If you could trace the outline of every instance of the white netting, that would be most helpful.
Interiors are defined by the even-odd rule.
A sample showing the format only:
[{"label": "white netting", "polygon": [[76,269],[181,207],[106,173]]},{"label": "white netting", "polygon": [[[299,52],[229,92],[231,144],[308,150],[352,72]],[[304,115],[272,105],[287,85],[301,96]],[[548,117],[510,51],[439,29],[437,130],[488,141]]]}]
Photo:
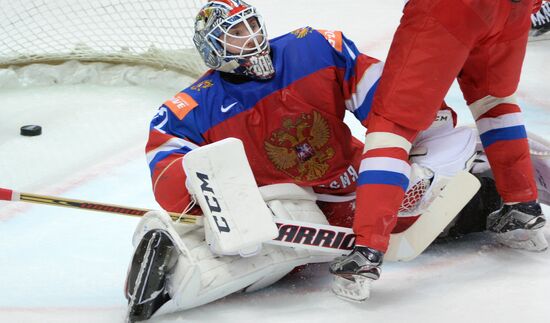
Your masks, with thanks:
[{"label": "white netting", "polygon": [[427,191],[431,183],[430,179],[420,179],[419,181],[410,188],[409,188],[405,194],[403,201],[399,210],[399,214],[408,214],[415,211],[419,205]]},{"label": "white netting", "polygon": [[39,62],[56,62],[70,60],[118,62],[133,64],[144,64],[162,68],[173,69],[193,75],[200,74],[206,69],[196,51],[192,42],[194,17],[205,0],[0,0],[0,67]]}]

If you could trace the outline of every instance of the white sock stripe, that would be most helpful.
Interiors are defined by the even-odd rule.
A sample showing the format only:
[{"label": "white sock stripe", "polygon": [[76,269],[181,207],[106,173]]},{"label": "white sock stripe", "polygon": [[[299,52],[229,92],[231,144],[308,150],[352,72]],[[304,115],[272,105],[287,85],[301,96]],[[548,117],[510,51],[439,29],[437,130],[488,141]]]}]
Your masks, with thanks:
[{"label": "white sock stripe", "polygon": [[365,141],[364,153],[368,151],[373,149],[386,148],[403,148],[407,153],[411,150],[412,145],[408,140],[403,137],[393,133],[387,132],[375,132],[367,134]]},{"label": "white sock stripe", "polygon": [[524,125],[522,114],[523,113],[518,112],[514,113],[507,114],[494,118],[484,118],[477,121],[476,124],[480,135],[481,134],[496,129]]},{"label": "white sock stripe", "polygon": [[379,79],[381,75],[384,66],[383,62],[378,62],[380,63],[373,64],[366,70],[360,80],[357,84],[356,89],[356,93],[352,93],[351,98],[345,101],[346,108],[350,111],[353,112],[361,106],[366,98],[368,93],[373,86]]},{"label": "white sock stripe", "polygon": [[360,166],[359,173],[366,171],[378,170],[381,171],[389,171],[404,174],[408,179],[410,175],[411,166],[406,162],[400,159],[388,157],[372,157],[363,159]]},{"label": "white sock stripe", "polygon": [[487,96],[469,105],[469,108],[475,120],[477,120],[480,116],[484,114],[496,106],[500,104],[508,103],[509,104],[517,104],[517,100],[514,94],[507,97],[501,98],[496,97],[492,96]]},{"label": "white sock stripe", "polygon": [[148,164],[152,161],[159,152],[174,150],[179,149],[185,147],[187,147],[192,150],[193,149],[198,148],[198,146],[190,142],[183,139],[174,137],[170,139],[160,146],[146,154]]}]

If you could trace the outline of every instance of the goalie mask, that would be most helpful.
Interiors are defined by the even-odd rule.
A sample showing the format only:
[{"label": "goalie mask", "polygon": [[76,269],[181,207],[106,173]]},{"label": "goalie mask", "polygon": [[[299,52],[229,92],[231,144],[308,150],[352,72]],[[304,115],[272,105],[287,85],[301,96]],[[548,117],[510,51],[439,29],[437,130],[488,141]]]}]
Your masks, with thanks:
[{"label": "goalie mask", "polygon": [[206,65],[211,68],[224,72],[242,75],[257,79],[270,79],[274,74],[274,68],[269,54],[270,49],[266,31],[262,17],[256,12],[256,8],[240,0],[215,0],[207,3],[200,11],[196,18],[195,25],[194,43]]}]

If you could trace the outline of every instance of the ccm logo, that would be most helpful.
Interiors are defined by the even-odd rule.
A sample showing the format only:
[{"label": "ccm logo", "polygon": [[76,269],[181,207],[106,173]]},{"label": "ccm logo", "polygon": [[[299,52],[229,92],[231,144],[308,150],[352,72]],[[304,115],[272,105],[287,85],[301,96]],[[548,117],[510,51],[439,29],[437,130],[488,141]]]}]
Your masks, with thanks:
[{"label": "ccm logo", "polygon": [[231,230],[228,223],[226,219],[220,214],[222,210],[219,203],[214,191],[209,185],[209,179],[208,175],[196,172],[198,180],[199,178],[201,182],[201,190],[204,197],[207,205],[215,221],[217,227],[220,233],[225,232],[230,232]]}]

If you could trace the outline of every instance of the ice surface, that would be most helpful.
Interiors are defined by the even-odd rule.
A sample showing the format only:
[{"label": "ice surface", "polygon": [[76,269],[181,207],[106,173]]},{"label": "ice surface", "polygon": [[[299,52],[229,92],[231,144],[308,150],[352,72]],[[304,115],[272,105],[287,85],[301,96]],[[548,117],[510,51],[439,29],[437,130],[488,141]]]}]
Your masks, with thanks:
[{"label": "ice surface", "polygon": [[[245,295],[234,295],[197,309],[159,318],[156,322],[480,322],[548,322],[550,315],[550,253],[530,253],[501,247],[486,234],[476,234],[461,240],[434,245],[414,261],[407,263],[385,263],[381,280],[374,284],[370,300],[364,304],[347,303],[332,295],[326,265],[315,265],[288,277],[268,289]],[[0,186],[17,190],[140,207],[158,208],[151,193],[148,171],[143,151],[149,122],[157,107],[176,92],[173,87],[159,87],[159,83],[110,85],[108,79],[90,84],[17,86],[8,88],[4,83],[0,89]],[[0,202],[0,322],[122,322],[125,314],[124,279],[131,254],[131,235],[137,219],[106,214],[18,203]],[[257,0],[253,2],[265,16],[271,36],[276,36],[302,26],[342,30],[368,55],[384,58],[400,16],[402,1]],[[528,129],[546,138],[550,138],[550,75],[546,69],[550,42],[530,43],[518,94]],[[453,86],[447,98],[449,104],[458,110],[462,124],[473,122],[457,88]],[[19,127],[25,124],[43,125],[43,136],[29,138],[19,136]],[[350,119],[354,134],[362,138],[363,130]],[[550,239],[550,231],[547,227],[544,234]]]}]

